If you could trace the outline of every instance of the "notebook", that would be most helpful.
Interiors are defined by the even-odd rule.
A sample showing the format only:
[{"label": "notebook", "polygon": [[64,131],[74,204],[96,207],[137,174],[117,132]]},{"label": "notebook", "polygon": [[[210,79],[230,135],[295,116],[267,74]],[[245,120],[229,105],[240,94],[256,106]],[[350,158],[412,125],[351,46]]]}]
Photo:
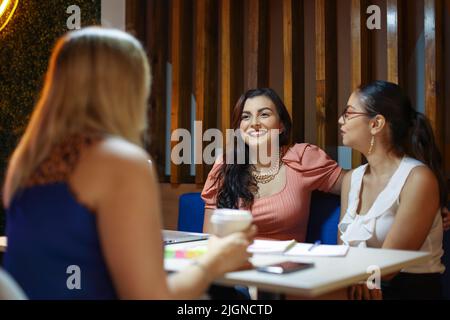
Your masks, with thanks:
[{"label": "notebook", "polygon": [[318,245],[303,243],[299,243],[294,240],[285,241],[263,240],[255,240],[248,250],[250,253],[265,254],[282,254],[288,256],[315,256],[342,257],[346,255],[350,247],[343,245]]}]

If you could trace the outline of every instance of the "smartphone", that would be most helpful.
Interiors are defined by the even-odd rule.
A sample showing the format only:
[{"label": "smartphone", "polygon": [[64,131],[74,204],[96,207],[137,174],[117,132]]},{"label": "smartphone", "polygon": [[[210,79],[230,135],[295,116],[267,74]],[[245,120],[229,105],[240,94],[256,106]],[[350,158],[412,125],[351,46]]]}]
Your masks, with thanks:
[{"label": "smartphone", "polygon": [[257,267],[257,271],[266,273],[277,274],[285,274],[294,272],[314,267],[314,263],[300,263],[296,262],[286,261],[287,262],[283,262],[271,265]]}]

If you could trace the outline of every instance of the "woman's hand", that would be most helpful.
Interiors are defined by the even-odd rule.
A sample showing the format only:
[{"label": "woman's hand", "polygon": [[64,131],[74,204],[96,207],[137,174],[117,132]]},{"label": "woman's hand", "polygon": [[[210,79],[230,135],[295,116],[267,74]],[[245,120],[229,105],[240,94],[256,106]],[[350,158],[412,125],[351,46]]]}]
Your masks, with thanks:
[{"label": "woman's hand", "polygon": [[379,289],[374,289],[370,290],[365,282],[364,284],[359,284],[352,286],[348,288],[348,299],[351,300],[382,300],[382,291]]},{"label": "woman's hand", "polygon": [[441,211],[443,222],[443,227],[444,231],[446,231],[450,230],[450,213],[447,207],[443,207]]},{"label": "woman's hand", "polygon": [[249,264],[248,260],[251,254],[247,252],[248,246],[252,243],[257,231],[257,227],[253,225],[244,232],[238,232],[222,238],[219,238],[215,236],[211,236],[208,243],[208,253],[199,259],[199,263],[200,263],[209,269],[213,278],[218,277],[227,272],[235,271],[241,268],[247,264]]}]

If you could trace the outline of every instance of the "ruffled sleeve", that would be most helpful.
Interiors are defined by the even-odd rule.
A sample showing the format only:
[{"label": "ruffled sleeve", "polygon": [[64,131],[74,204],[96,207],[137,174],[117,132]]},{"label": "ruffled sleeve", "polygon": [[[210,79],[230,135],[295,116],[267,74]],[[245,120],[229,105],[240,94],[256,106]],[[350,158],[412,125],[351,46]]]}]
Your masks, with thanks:
[{"label": "ruffled sleeve", "polygon": [[342,171],[342,168],[322,150],[317,146],[309,144],[297,144],[291,147],[283,158],[284,163],[291,168],[301,173],[305,183],[311,190],[319,190],[325,192],[329,192],[337,181]]},{"label": "ruffled sleeve", "polygon": [[208,175],[208,176],[201,194],[202,199],[204,200],[206,209],[214,209],[218,206],[216,201],[218,190],[218,183],[215,182],[217,178],[221,167],[224,161],[220,158],[216,162]]}]

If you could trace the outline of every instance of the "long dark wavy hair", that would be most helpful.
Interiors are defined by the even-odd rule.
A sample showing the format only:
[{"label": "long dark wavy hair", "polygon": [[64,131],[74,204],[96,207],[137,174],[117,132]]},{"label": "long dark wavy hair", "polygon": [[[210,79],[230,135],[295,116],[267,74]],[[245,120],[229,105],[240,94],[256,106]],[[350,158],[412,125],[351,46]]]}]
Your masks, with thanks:
[{"label": "long dark wavy hair", "polygon": [[[251,209],[254,202],[254,194],[257,190],[257,183],[251,174],[254,169],[254,165],[250,163],[249,148],[246,144],[240,149],[235,138],[233,152],[233,164],[227,164],[227,150],[225,150],[223,157],[223,164],[215,177],[215,181],[218,185],[217,207],[222,208],[239,209],[241,200],[244,208]],[[233,110],[231,123],[232,129],[236,130],[240,128],[242,113],[247,100],[256,97],[263,96],[271,100],[274,104],[281,123],[283,128],[279,135],[280,150],[287,149],[291,143],[291,136],[292,120],[283,102],[274,90],[267,88],[260,88],[250,90],[243,94],[239,99]],[[241,156],[240,152],[244,152],[245,164],[239,164],[238,160]]]},{"label": "long dark wavy hair", "polygon": [[407,155],[420,161],[427,165],[434,173],[439,183],[441,206],[445,206],[447,201],[447,187],[445,177],[442,170],[442,158],[436,144],[431,124],[425,115],[415,110],[409,98],[399,86],[395,84],[383,81],[376,81],[369,84],[359,87],[358,92],[363,103],[363,106],[370,116],[383,115],[390,129],[390,138],[392,150],[399,156]]}]

